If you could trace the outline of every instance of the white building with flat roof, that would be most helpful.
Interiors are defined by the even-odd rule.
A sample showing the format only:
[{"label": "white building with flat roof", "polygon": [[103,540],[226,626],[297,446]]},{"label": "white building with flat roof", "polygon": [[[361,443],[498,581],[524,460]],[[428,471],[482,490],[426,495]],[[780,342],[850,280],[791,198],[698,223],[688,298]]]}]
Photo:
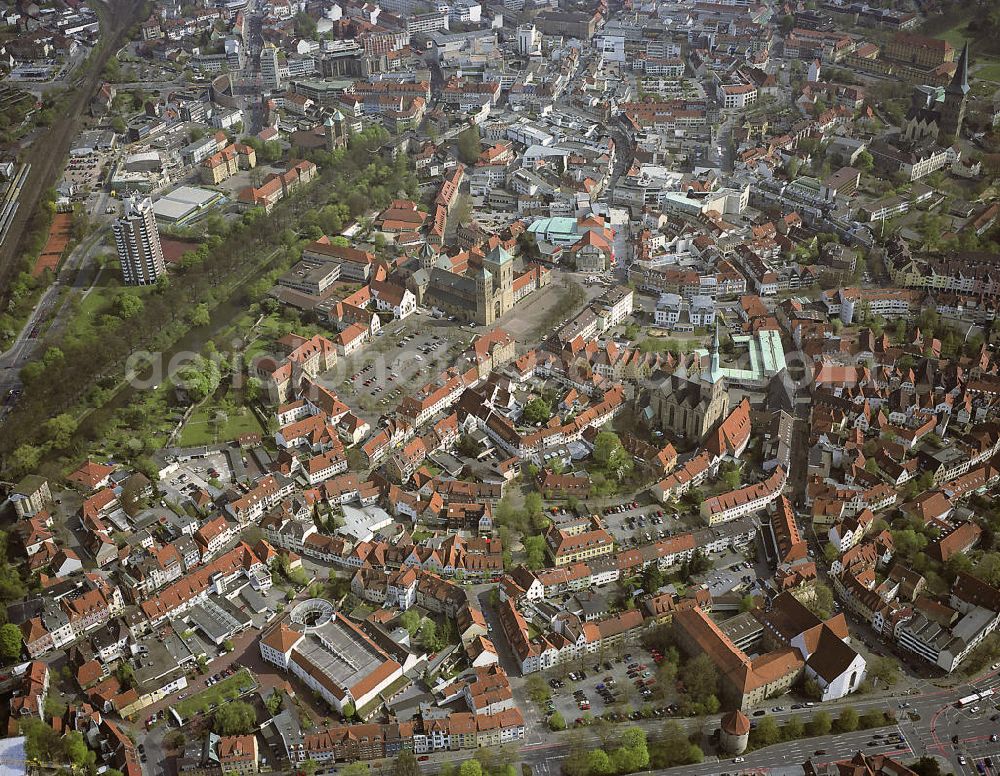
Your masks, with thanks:
[{"label": "white building with flat roof", "polygon": [[386,511],[376,506],[371,506],[360,508],[343,505],[343,518],[344,524],[335,530],[338,535],[349,537],[358,542],[367,542],[372,540],[377,532],[393,524],[393,519]]}]

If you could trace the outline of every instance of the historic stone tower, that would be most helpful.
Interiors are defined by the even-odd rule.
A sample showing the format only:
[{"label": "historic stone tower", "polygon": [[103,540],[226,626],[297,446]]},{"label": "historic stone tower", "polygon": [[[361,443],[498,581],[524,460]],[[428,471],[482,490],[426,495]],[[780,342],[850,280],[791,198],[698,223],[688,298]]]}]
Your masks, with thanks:
[{"label": "historic stone tower", "polygon": [[347,135],[345,118],[338,109],[332,116],[328,116],[324,122],[324,132],[326,143],[326,150],[331,152],[336,149],[346,145],[347,141]]},{"label": "historic stone tower", "polygon": [[426,241],[421,247],[418,254],[420,262],[421,268],[429,271],[435,264],[439,256],[438,251]]},{"label": "historic stone tower", "polygon": [[493,287],[494,279],[492,273],[484,266],[472,273],[475,283],[476,320],[482,324],[487,325],[493,323],[496,318],[493,300]]},{"label": "historic stone tower", "polygon": [[732,755],[742,754],[747,748],[750,729],[750,721],[741,711],[737,710],[725,714],[720,721],[720,743],[723,750]]},{"label": "historic stone tower", "polygon": [[940,109],[939,132],[939,137],[958,138],[964,118],[967,96],[970,89],[968,81],[968,42],[962,50],[954,76],[945,90],[943,103]]},{"label": "historic stone tower", "polygon": [[492,319],[495,320],[514,307],[513,290],[513,258],[503,247],[498,245],[487,254],[484,260],[484,266],[492,275],[494,280],[493,299],[494,310]]}]

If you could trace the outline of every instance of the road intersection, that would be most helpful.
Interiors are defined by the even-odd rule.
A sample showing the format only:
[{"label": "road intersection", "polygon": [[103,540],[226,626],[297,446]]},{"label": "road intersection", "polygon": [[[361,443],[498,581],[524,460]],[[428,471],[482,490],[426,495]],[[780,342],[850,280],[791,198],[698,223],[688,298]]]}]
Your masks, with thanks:
[{"label": "road intersection", "polygon": [[[957,701],[964,696],[990,688],[1000,688],[1000,672],[992,671],[973,682],[950,688],[933,688],[924,693],[855,697],[809,709],[783,711],[771,714],[779,724],[794,715],[800,715],[805,722],[816,711],[825,711],[835,718],[848,705],[860,713],[873,709],[890,711],[897,716],[897,724],[886,728],[791,741],[748,753],[742,763],[733,763],[731,759],[709,760],[701,764],[665,769],[656,773],[707,776],[724,773],[784,775],[801,772],[801,764],[810,757],[817,763],[848,758],[856,752],[897,754],[904,759],[934,754],[948,760],[956,774],[990,774],[998,772],[984,761],[989,757],[995,766],[1000,766],[1000,740],[992,741],[993,734],[1000,734],[1000,717],[994,703],[981,703],[977,710],[956,708]],[[558,776],[559,762],[570,750],[565,740],[543,740],[543,733],[529,733],[520,758],[544,776]],[[677,720],[691,732],[700,726],[709,732],[719,726],[717,714],[704,720],[686,719]],[[663,719],[635,722],[653,739],[664,725]],[[894,733],[899,732],[903,743],[894,744],[874,736]],[[585,745],[597,743],[597,737],[583,729],[582,739]],[[960,764],[959,755],[967,761]]]}]

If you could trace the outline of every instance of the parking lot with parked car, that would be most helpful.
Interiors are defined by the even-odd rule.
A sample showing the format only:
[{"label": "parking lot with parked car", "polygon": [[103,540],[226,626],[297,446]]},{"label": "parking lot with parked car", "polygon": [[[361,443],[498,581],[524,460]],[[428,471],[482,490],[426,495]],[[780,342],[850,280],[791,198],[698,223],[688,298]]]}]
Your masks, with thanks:
[{"label": "parking lot with parked car", "polygon": [[[626,549],[663,540],[673,536],[703,527],[696,517],[688,512],[652,501],[644,503],[634,500],[593,509],[600,516],[607,530],[611,533],[618,545]],[[708,585],[714,597],[730,591],[742,592],[753,589],[760,574],[765,578],[771,574],[765,562],[759,563],[739,553],[726,550],[713,554],[713,568],[707,573],[691,581],[703,582]]]},{"label": "parking lot with parked car", "polygon": [[667,538],[671,536],[679,530],[679,516],[661,507],[639,508],[633,508],[620,514],[617,524],[613,524],[612,532],[617,540],[625,547],[634,546]]},{"label": "parking lot with parked car", "polygon": [[218,496],[232,479],[232,474],[225,455],[221,452],[209,454],[205,457],[178,463],[173,471],[159,482],[159,487],[164,492],[165,501],[181,504],[199,490],[207,490],[213,497]]},{"label": "parking lot with parked car", "polygon": [[594,718],[601,716],[620,721],[626,718],[636,719],[642,716],[666,717],[676,713],[676,687],[662,688],[657,685],[657,663],[664,658],[635,645],[627,648],[626,654],[611,656],[593,655],[557,667],[544,674],[552,695],[543,711],[548,718],[557,710],[569,726],[588,724]]},{"label": "parking lot with parked car", "polygon": [[374,419],[394,408],[402,397],[417,390],[440,375],[446,368],[451,367],[473,338],[473,332],[454,323],[415,315],[402,322],[388,325],[378,337],[361,351],[345,359],[337,367],[339,383],[333,387],[342,400],[367,419]]},{"label": "parking lot with parked car", "polygon": [[622,547],[631,547],[663,539],[680,532],[688,531],[697,524],[688,513],[648,500],[646,502],[632,501],[601,507],[600,514],[606,528]]},{"label": "parking lot with parked car", "polygon": [[711,593],[714,597],[733,591],[742,593],[750,591],[756,583],[758,573],[754,564],[740,555],[731,554],[716,562],[715,567],[704,575],[704,583],[708,585]]}]

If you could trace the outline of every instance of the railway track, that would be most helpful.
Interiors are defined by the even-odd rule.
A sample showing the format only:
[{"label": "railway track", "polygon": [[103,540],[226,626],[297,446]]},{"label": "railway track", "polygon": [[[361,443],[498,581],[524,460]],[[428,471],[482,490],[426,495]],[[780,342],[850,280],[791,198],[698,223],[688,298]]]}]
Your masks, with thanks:
[{"label": "railway track", "polygon": [[80,128],[82,116],[99,86],[106,62],[122,47],[127,32],[139,19],[143,5],[135,0],[106,0],[96,4],[104,10],[100,13],[103,30],[100,47],[85,65],[86,70],[74,82],[62,115],[21,155],[20,162],[28,167],[28,172],[22,181],[16,207],[5,213],[5,229],[3,241],[0,245],[0,301],[6,299],[11,281],[20,269],[23,243],[28,226],[39,205],[43,193],[57,183],[73,138]]},{"label": "railway track", "polygon": [[10,224],[19,206],[19,197],[25,181],[30,170],[30,164],[21,164],[15,174],[9,182],[0,198],[0,245],[6,239]]}]

